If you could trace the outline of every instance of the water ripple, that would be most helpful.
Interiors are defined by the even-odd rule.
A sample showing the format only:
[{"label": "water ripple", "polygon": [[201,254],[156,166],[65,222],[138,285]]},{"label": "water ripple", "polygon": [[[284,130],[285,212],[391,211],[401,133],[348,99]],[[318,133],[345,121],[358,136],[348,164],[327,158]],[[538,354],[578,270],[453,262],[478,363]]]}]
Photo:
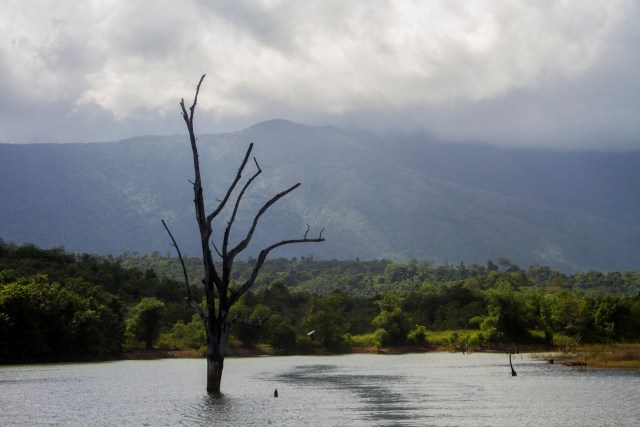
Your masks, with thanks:
[{"label": "water ripple", "polygon": [[[206,366],[203,360],[128,361],[94,364],[44,365],[0,367],[0,426],[83,425],[130,425],[171,426],[227,425],[231,426],[300,425],[328,426],[341,425],[404,425],[471,426],[550,425],[576,426],[589,425],[636,425],[640,415],[640,374],[598,371],[579,372],[522,358],[515,360],[518,377],[511,377],[505,355],[483,354],[464,356],[457,354],[421,354],[396,356],[354,355],[329,357],[301,356],[241,359],[227,359],[223,382],[223,395],[213,397],[204,392]],[[272,391],[277,388],[280,396],[275,399]]]}]

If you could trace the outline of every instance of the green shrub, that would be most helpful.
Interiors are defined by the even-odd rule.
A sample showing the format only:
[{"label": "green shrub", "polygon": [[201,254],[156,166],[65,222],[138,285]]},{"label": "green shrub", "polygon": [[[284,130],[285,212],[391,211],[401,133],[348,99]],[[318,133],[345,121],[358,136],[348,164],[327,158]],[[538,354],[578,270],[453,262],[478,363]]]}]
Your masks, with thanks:
[{"label": "green shrub", "polygon": [[178,350],[191,348],[198,349],[206,345],[206,334],[203,323],[197,314],[193,316],[191,323],[186,324],[181,321],[176,322],[173,326],[171,330],[160,334],[157,344],[158,348],[168,350]]},{"label": "green shrub", "polygon": [[428,331],[424,326],[420,325],[416,325],[414,329],[410,331],[407,337],[408,342],[413,344],[417,344],[421,345],[428,344],[427,335]]}]

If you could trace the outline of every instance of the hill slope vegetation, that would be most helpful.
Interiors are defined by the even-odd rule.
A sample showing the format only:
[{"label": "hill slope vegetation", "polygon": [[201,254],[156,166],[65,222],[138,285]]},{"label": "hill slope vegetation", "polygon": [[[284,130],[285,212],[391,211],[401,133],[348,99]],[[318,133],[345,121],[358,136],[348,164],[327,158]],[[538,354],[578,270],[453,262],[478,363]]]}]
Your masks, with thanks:
[{"label": "hill slope vegetation", "polygon": [[[307,226],[325,229],[326,242],[312,247],[286,246],[273,256],[312,256],[323,259],[430,259],[442,263],[482,263],[505,255],[522,265],[539,263],[568,271],[593,269],[622,270],[637,268],[640,257],[640,221],[636,215],[640,204],[638,193],[640,153],[564,153],[515,151],[475,145],[444,144],[421,137],[377,137],[325,127],[310,127],[280,120],[265,122],[239,132],[199,136],[206,199],[212,201],[222,197],[250,141],[255,144],[254,153],[264,172],[243,201],[238,225],[247,225],[266,200],[299,180],[304,185],[275,206],[261,221],[248,253],[255,255],[261,248],[281,239],[301,237]],[[69,251],[103,253],[171,251],[159,219],[167,220],[185,253],[199,254],[192,200],[190,151],[185,136],[145,136],[111,143],[0,145],[0,238],[18,243],[29,242],[46,247],[63,246]]]}]

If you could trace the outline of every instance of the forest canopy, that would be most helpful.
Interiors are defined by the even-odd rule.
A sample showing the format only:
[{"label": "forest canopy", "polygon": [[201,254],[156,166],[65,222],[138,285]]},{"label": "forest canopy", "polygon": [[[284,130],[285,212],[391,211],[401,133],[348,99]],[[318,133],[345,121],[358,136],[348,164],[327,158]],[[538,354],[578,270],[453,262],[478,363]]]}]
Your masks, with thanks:
[{"label": "forest canopy", "polygon": [[[580,342],[628,342],[640,339],[640,274],[634,271],[620,272],[587,271],[568,275],[538,264],[522,269],[505,257],[482,265],[438,265],[426,260],[413,260],[404,264],[386,260],[360,261],[315,260],[309,257],[287,259],[281,258],[266,261],[255,287],[234,306],[234,315],[263,325],[259,328],[235,324],[230,343],[231,348],[267,347],[278,352],[306,352],[318,347],[343,352],[354,346],[378,347],[412,345],[484,346],[505,343],[526,343],[564,345]],[[181,268],[178,259],[156,253],[147,255],[128,253],[113,257],[68,253],[61,248],[41,249],[33,245],[17,245],[0,241],[0,359],[4,361],[27,360],[54,360],[75,357],[116,357],[126,350],[149,347],[168,349],[201,348],[204,344],[204,330],[184,300]],[[240,281],[250,272],[251,260],[237,261],[234,280]],[[185,258],[190,275],[202,264],[198,258]],[[193,285],[192,297],[202,299],[202,290]],[[200,283],[194,273],[192,283]]]}]

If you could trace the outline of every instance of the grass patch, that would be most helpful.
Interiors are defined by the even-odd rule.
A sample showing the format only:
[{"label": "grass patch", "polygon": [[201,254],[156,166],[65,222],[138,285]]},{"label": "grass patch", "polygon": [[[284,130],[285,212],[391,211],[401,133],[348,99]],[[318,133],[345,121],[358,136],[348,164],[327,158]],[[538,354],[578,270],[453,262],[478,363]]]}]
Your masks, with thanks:
[{"label": "grass patch", "polygon": [[428,344],[439,346],[455,348],[458,348],[466,346],[479,346],[484,344],[485,340],[480,330],[464,329],[462,330],[429,331],[428,330],[426,336]]},{"label": "grass patch", "polygon": [[381,347],[380,334],[375,332],[369,333],[356,335],[346,334],[343,337],[345,344],[351,347],[356,347],[377,348]]},{"label": "grass patch", "polygon": [[588,367],[612,369],[625,369],[640,370],[640,343],[617,343],[615,344],[587,344],[577,345],[571,352],[561,356],[560,360],[565,363],[580,362],[586,363]]}]

